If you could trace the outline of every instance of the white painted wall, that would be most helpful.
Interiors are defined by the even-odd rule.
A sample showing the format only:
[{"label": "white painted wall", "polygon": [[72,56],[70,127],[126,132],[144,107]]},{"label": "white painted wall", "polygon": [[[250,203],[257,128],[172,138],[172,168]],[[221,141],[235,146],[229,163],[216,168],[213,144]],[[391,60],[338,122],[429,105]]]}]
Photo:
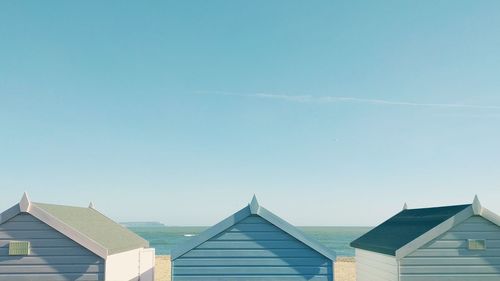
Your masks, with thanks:
[{"label": "white painted wall", "polygon": [[105,268],[105,281],[154,281],[154,249],[140,249],[136,249],[113,255],[107,256]]},{"label": "white painted wall", "polygon": [[395,257],[359,249],[355,249],[356,261],[356,271],[357,281],[399,281],[399,275],[398,262]]},{"label": "white painted wall", "polygon": [[155,249],[153,248],[149,248],[147,249],[143,249],[140,253],[140,281],[154,281],[155,256]]}]

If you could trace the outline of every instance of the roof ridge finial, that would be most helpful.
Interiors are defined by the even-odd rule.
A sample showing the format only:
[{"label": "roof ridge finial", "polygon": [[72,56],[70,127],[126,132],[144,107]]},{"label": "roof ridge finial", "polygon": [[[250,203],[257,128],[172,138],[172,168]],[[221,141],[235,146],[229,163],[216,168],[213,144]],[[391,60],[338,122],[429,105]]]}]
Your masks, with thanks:
[{"label": "roof ridge finial", "polygon": [[476,194],[473,201],[472,205],[473,211],[475,215],[480,215],[482,211],[482,207],[477,195],[478,194]]},{"label": "roof ridge finial", "polygon": [[28,212],[30,208],[31,202],[30,200],[27,192],[24,192],[22,197],[19,203],[20,211],[23,212]]},{"label": "roof ridge finial", "polygon": [[93,202],[91,200],[88,207],[88,208],[95,209],[95,206]]},{"label": "roof ridge finial", "polygon": [[408,206],[406,202],[405,202],[403,206],[403,210],[407,210],[408,208]]},{"label": "roof ridge finial", "polygon": [[259,212],[260,206],[257,199],[255,193],[252,199],[252,200],[249,205],[251,213],[252,214],[257,214]]}]

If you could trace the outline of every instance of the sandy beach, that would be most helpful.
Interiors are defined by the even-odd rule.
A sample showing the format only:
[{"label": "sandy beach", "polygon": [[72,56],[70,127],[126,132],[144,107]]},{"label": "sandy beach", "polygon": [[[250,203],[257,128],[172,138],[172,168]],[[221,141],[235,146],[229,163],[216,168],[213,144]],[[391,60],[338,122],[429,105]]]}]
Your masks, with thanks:
[{"label": "sandy beach", "polygon": [[335,281],[355,281],[356,279],[355,261],[354,257],[338,257],[335,263],[334,267],[335,277]]},{"label": "sandy beach", "polygon": [[[334,268],[336,281],[355,281],[355,262],[354,258],[350,257],[338,257]],[[156,256],[155,277],[155,281],[170,281],[171,269],[170,256]]]},{"label": "sandy beach", "polygon": [[155,281],[170,281],[171,271],[171,267],[170,256],[156,256],[155,265]]}]

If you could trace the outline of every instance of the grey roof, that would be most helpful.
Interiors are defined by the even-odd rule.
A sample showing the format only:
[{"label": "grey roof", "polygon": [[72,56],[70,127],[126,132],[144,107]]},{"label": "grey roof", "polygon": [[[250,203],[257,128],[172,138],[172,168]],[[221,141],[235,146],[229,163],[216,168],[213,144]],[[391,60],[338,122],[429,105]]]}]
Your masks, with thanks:
[{"label": "grey roof", "polygon": [[139,248],[148,248],[150,243],[139,236],[92,208],[75,207],[31,202],[33,204],[68,226],[92,240],[106,249],[109,255]]},{"label": "grey roof", "polygon": [[419,237],[458,213],[471,206],[471,204],[462,205],[404,210],[389,219],[362,236],[355,240],[350,244],[352,247],[389,255],[396,256],[396,251],[407,244]]}]

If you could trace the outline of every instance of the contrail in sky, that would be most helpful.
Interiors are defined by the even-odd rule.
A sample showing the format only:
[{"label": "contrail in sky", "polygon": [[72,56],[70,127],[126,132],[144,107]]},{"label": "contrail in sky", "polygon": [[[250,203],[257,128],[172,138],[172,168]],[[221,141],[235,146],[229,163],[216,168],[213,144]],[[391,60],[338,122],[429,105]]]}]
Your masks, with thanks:
[{"label": "contrail in sky", "polygon": [[451,103],[425,103],[401,101],[382,99],[361,98],[342,96],[323,96],[301,95],[270,94],[268,93],[240,93],[217,91],[198,91],[195,93],[204,94],[235,96],[268,99],[281,100],[290,102],[305,103],[358,103],[378,105],[400,106],[417,107],[453,108],[461,109],[487,109],[500,110],[500,106],[494,105],[479,105],[473,104]]}]

